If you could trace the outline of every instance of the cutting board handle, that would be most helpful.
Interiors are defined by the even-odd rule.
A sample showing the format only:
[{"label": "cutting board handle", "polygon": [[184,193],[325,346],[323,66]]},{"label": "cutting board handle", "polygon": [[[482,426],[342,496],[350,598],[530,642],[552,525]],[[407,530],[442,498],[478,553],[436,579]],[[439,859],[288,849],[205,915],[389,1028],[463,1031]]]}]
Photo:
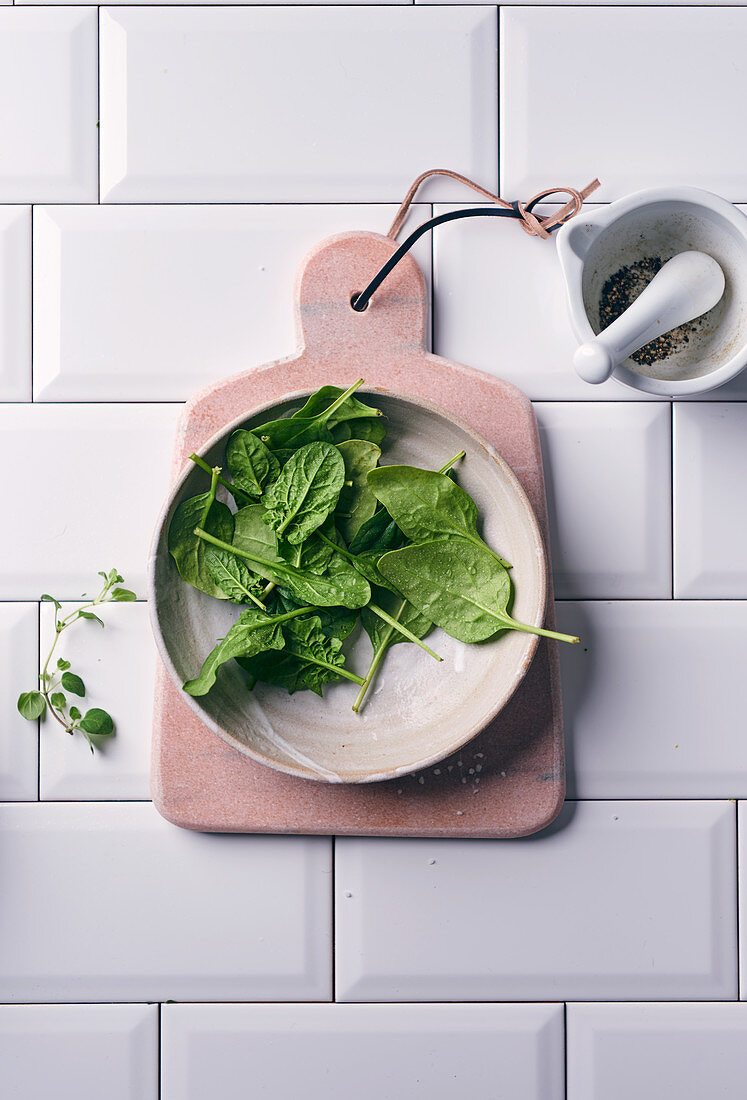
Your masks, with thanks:
[{"label": "cutting board handle", "polygon": [[307,357],[327,359],[332,349],[349,350],[366,358],[386,352],[389,359],[401,351],[409,355],[424,350],[427,311],[425,282],[421,269],[411,255],[406,255],[375,294],[364,312],[358,313],[351,306],[351,297],[360,292],[397,248],[397,243],[385,236],[369,232],[355,232],[336,235],[322,242],[306,256],[297,275],[295,292],[296,318],[299,341]]}]

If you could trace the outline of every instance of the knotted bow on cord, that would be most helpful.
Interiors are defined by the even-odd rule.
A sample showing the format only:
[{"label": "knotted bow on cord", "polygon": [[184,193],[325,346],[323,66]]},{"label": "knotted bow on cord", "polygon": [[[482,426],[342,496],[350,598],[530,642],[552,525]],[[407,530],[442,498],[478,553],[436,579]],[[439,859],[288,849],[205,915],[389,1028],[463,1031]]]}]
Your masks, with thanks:
[{"label": "knotted bow on cord", "polygon": [[[351,307],[358,312],[364,311],[372,295],[402,258],[422,235],[439,225],[449,221],[478,216],[507,217],[517,219],[524,232],[547,240],[551,233],[580,212],[584,200],[601,185],[596,178],[581,190],[568,187],[549,188],[533,196],[526,204],[516,201],[509,203],[466,177],[447,169],[433,169],[423,173],[414,181],[401,205],[387,234],[394,241],[402,226],[419,187],[428,178],[435,175],[446,176],[466,185],[495,205],[489,208],[474,208],[452,211],[427,220],[412,232],[377,273],[364,290],[351,298]],[[569,195],[569,200],[555,212],[545,215],[534,214],[533,210],[537,204],[556,194]]]}]

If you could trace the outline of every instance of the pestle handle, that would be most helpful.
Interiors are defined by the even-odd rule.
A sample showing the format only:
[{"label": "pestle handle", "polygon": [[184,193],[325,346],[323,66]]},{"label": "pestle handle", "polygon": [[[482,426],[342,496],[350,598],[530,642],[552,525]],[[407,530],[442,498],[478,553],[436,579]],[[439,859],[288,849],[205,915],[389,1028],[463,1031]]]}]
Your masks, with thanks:
[{"label": "pestle handle", "polygon": [[579,347],[574,355],[574,367],[581,378],[592,384],[604,382],[620,362],[659,336],[709,311],[722,298],[725,282],[722,269],[714,259],[702,252],[691,251],[678,254],[664,264],[651,281],[625,312],[595,338]]}]

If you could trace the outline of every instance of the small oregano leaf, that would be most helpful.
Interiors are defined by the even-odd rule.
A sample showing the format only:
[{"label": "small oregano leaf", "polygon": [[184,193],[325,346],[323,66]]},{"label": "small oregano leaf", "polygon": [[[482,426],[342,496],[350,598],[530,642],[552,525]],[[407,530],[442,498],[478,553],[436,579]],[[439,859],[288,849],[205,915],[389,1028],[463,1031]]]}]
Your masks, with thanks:
[{"label": "small oregano leaf", "polygon": [[121,587],[113,588],[112,595],[112,600],[119,602],[130,602],[138,600],[136,594],[132,591]]},{"label": "small oregano leaf", "polygon": [[44,594],[39,598],[43,602],[50,602],[54,604],[57,610],[61,610],[61,604],[55,598],[48,594]]},{"label": "small oregano leaf", "polygon": [[69,713],[71,720],[78,720],[81,716],[81,711],[74,705],[70,707]]},{"label": "small oregano leaf", "polygon": [[71,667],[70,662],[61,658],[59,658],[57,662],[57,669],[64,672]]},{"label": "small oregano leaf", "polygon": [[80,728],[85,732],[92,735],[101,736],[110,736],[114,730],[114,724],[110,715],[102,709],[98,708],[89,709],[80,721]]},{"label": "small oregano leaf", "polygon": [[17,705],[19,713],[25,718],[29,720],[34,720],[41,717],[44,713],[46,709],[46,702],[42,694],[36,691],[21,693],[18,700]]},{"label": "small oregano leaf", "polygon": [[93,620],[99,623],[102,627],[105,625],[102,619],[94,613],[86,611],[79,611],[79,617],[85,619],[89,620]]},{"label": "small oregano leaf", "polygon": [[65,671],[61,678],[62,687],[66,690],[77,696],[81,697],[85,697],[85,687],[83,681],[77,674]]},{"label": "small oregano leaf", "polygon": [[61,710],[65,708],[67,701],[65,695],[59,691],[51,695],[51,703],[56,709]]}]

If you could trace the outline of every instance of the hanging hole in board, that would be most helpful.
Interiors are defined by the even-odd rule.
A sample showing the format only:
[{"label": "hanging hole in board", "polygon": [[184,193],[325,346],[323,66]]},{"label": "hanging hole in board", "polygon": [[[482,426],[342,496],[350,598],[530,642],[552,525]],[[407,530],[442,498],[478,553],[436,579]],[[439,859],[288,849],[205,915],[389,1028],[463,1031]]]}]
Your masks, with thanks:
[{"label": "hanging hole in board", "polygon": [[350,306],[357,312],[364,312],[368,309],[370,304],[370,300],[366,303],[362,310],[355,310],[355,306],[361,292],[352,292],[350,299]]}]

